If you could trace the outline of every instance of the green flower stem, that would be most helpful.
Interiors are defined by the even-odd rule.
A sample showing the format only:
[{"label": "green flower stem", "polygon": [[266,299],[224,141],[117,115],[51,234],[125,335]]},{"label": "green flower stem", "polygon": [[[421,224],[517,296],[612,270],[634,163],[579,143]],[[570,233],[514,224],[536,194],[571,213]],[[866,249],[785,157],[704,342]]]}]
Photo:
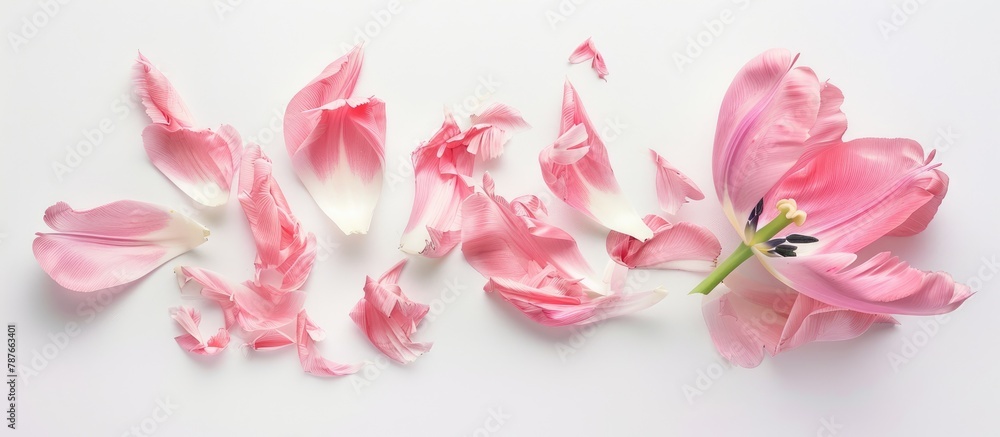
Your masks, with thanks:
[{"label": "green flower stem", "polygon": [[752,246],[769,241],[779,232],[794,222],[787,218],[786,214],[782,213],[757,231],[749,245],[742,243],[699,284],[688,294],[694,294],[698,293],[708,295],[712,291],[731,273],[744,262],[753,256]]}]

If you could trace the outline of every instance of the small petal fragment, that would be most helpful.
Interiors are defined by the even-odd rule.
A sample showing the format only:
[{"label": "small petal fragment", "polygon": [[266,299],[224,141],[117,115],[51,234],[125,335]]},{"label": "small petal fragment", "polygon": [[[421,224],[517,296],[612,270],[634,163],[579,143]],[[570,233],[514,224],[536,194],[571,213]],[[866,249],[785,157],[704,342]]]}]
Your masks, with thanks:
[{"label": "small petal fragment", "polygon": [[148,61],[140,52],[133,68],[133,79],[136,91],[140,97],[146,112],[153,123],[165,125],[174,130],[178,128],[194,128],[194,120],[179,94],[165,76]]},{"label": "small petal fragment", "polygon": [[177,268],[178,283],[182,290],[192,280],[201,287],[199,294],[203,297],[218,303],[222,309],[226,319],[226,328],[229,329],[235,324],[245,331],[249,332],[276,329],[293,322],[302,308],[305,300],[305,294],[300,291],[283,292],[266,286],[258,286],[249,281],[242,284],[233,283],[219,274],[205,269],[181,266]]},{"label": "small petal fragment", "polygon": [[563,116],[559,139],[540,153],[539,159],[544,180],[554,194],[571,206],[609,229],[624,233],[643,241],[652,237],[652,231],[644,225],[641,218],[624,195],[615,177],[604,145],[586,113],[574,88],[568,81],[564,89]]},{"label": "small petal fragment", "polygon": [[137,201],[117,201],[90,210],[76,211],[62,201],[46,209],[44,221],[56,233],[38,233],[33,245],[33,252],[41,267],[58,283],[68,289],[83,292],[90,292],[130,283],[144,276],[167,261],[205,242],[210,232],[202,225],[166,207]]},{"label": "small petal fragment", "polygon": [[171,316],[186,333],[175,337],[176,342],[185,350],[189,352],[201,355],[214,355],[225,349],[230,340],[229,332],[224,328],[219,328],[218,332],[213,336],[205,340],[202,335],[199,328],[201,317],[200,313],[197,309],[189,307],[174,308],[171,312]]},{"label": "small petal fragment", "polygon": [[606,80],[606,77],[609,73],[606,64],[602,55],[597,49],[591,38],[589,38],[575,49],[569,59],[569,63],[576,64],[581,63],[592,59],[591,67],[597,72],[599,78]]},{"label": "small petal fragment", "polygon": [[640,241],[630,236],[613,231],[609,233],[606,243],[608,253],[614,261],[629,268],[674,269],[693,271],[708,271],[715,267],[717,259],[721,252],[721,245],[713,233],[704,227],[684,222],[674,225],[656,215],[647,215],[643,221],[654,231],[654,237],[644,242]]},{"label": "small petal fragment", "polygon": [[693,181],[677,169],[658,153],[650,149],[650,154],[656,166],[656,192],[660,208],[670,214],[676,214],[682,205],[691,200],[703,200],[705,196]]},{"label": "small petal fragment", "polygon": [[341,376],[355,373],[362,368],[362,364],[347,365],[334,362],[323,357],[317,349],[314,342],[322,340],[325,336],[324,331],[312,322],[304,310],[298,314],[296,328],[296,340],[299,358],[304,372],[319,376]]},{"label": "small petal fragment", "polygon": [[367,277],[364,289],[364,296],[357,304],[350,314],[351,318],[364,332],[373,345],[389,358],[401,364],[412,362],[430,349],[432,343],[421,343],[412,341],[410,337],[416,330],[417,326],[429,310],[429,306],[412,301],[404,295],[397,283],[400,272],[406,262],[405,258],[377,280]]},{"label": "small petal fragment", "polygon": [[484,161],[490,160],[499,157],[503,152],[504,146],[516,131],[530,127],[517,110],[504,104],[494,103],[479,112],[471,116],[472,126],[458,137],[453,139],[466,145],[468,152],[478,156]]}]

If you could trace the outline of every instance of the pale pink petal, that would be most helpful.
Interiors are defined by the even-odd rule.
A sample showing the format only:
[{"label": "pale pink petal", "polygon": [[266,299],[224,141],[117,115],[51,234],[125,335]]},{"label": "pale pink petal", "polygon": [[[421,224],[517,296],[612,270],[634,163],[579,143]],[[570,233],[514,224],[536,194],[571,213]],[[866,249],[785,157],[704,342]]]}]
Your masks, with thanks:
[{"label": "pale pink petal", "polygon": [[295,154],[301,147],[304,140],[314,131],[317,121],[315,117],[309,115],[308,112],[337,100],[346,99],[352,95],[358,79],[363,60],[363,53],[362,46],[358,45],[350,52],[334,61],[325,68],[322,73],[311,81],[292,98],[285,111],[284,116],[283,132],[286,147],[290,156]]},{"label": "pale pink petal", "polygon": [[476,113],[471,116],[472,127],[451,140],[466,144],[468,152],[478,156],[483,160],[490,160],[500,156],[503,152],[504,145],[508,142],[514,132],[531,127],[516,109],[503,104],[495,103]]},{"label": "pale pink petal", "polygon": [[400,249],[407,253],[435,257],[443,256],[461,241],[461,222],[459,211],[462,200],[474,192],[473,184],[469,183],[476,158],[461,143],[449,141],[461,132],[451,114],[445,114],[445,120],[441,127],[428,141],[421,144],[412,154],[415,177],[415,192],[410,217],[400,242]]},{"label": "pale pink petal", "polygon": [[193,127],[194,120],[179,94],[173,87],[165,76],[148,61],[140,52],[133,68],[133,79],[137,94],[139,95],[147,113],[153,123],[167,126],[172,129]]},{"label": "pale pink petal", "polygon": [[228,201],[232,179],[238,166],[242,149],[242,142],[238,133],[231,126],[223,125],[216,131],[209,129],[196,130],[187,128],[175,129],[165,124],[151,124],[145,128],[142,134],[144,147],[153,165],[186,194],[196,201],[207,206],[218,206]]},{"label": "pale pink petal", "polygon": [[199,328],[201,318],[200,313],[197,309],[188,307],[175,308],[171,312],[171,316],[186,333],[179,336],[175,337],[176,342],[186,351],[201,355],[214,355],[223,350],[228,344],[230,340],[229,332],[225,328],[220,328],[216,334],[206,340],[202,335]]},{"label": "pale pink petal", "polygon": [[352,319],[365,333],[371,343],[389,358],[402,364],[411,362],[430,349],[432,343],[419,343],[411,340],[411,335],[415,333],[417,326],[429,310],[429,306],[411,301],[402,292],[397,283],[400,272],[406,261],[405,258],[388,271],[377,281],[368,276],[364,289],[364,296],[357,304],[350,314]]},{"label": "pale pink petal", "polygon": [[325,337],[323,331],[310,320],[304,309],[297,317],[296,332],[296,340],[298,353],[301,365],[305,372],[319,376],[341,376],[355,373],[362,368],[362,364],[347,365],[334,362],[323,357],[317,349],[315,343]]},{"label": "pale pink petal", "polygon": [[74,291],[90,292],[129,283],[142,277],[167,261],[205,242],[210,232],[202,225],[167,207],[136,201],[117,201],[90,210],[76,211],[62,201],[46,209],[44,220],[55,233],[38,233],[33,244],[33,252],[42,269],[60,285]]},{"label": "pale pink petal", "polygon": [[691,200],[702,200],[705,196],[693,181],[681,172],[658,153],[650,149],[651,156],[656,166],[656,192],[660,208],[670,214],[676,214],[681,206]]},{"label": "pale pink petal", "polygon": [[384,155],[386,124],[384,103],[377,99],[350,98],[334,101],[306,112],[306,118],[315,119],[314,127],[296,148],[288,147],[295,171],[319,206],[345,234],[367,234],[373,213],[381,193],[385,159]]},{"label": "pale pink petal", "polygon": [[[565,83],[560,140],[541,151],[539,158],[543,177],[547,185],[555,195],[577,210],[606,227],[644,240],[652,237],[652,231],[644,225],[641,218],[624,195],[612,170],[606,149],[585,111],[574,88],[569,82]],[[583,143],[572,144],[581,138],[578,125],[582,125],[586,131],[586,138]],[[579,155],[579,151],[571,150],[587,148],[574,162],[566,154]]]},{"label": "pale pink petal", "polygon": [[713,233],[704,227],[684,222],[675,225],[656,215],[647,215],[643,222],[653,230],[655,236],[644,242],[640,241],[630,236],[613,231],[607,236],[606,245],[610,257],[617,263],[630,268],[674,269],[694,271],[709,271],[716,266],[717,259],[721,252],[721,245]]},{"label": "pale pink petal", "polygon": [[[855,252],[886,234],[911,234],[925,228],[947,190],[947,176],[934,168],[939,165],[931,163],[933,153],[926,158],[920,145],[909,139],[860,139],[827,146],[810,161],[783,179],[764,199],[764,205],[775,205],[779,199],[795,199],[799,209],[808,213],[808,218],[802,227],[788,227],[785,232],[809,235],[819,238],[819,242],[802,248],[803,253]],[[760,221],[765,224],[778,213],[774,208],[765,208]]]},{"label": "pale pink petal", "polygon": [[596,48],[591,38],[589,38],[575,49],[569,58],[569,62],[575,64],[584,62],[588,60],[592,61],[592,67],[598,74],[599,78],[605,79],[608,74],[608,69],[601,53]]},{"label": "pale pink petal", "polygon": [[[250,337],[251,339],[247,344],[252,350],[274,350],[296,344],[295,337],[295,324],[292,323],[280,329],[275,329],[256,332]],[[291,331],[290,333],[285,331]]]},{"label": "pale pink petal", "polygon": [[239,284],[230,281],[217,273],[203,269],[183,266],[176,269],[179,285],[183,290],[188,281],[193,281],[202,288],[197,291],[202,297],[218,302],[226,317],[226,329],[230,328],[234,323],[247,332],[275,329],[293,322],[302,308],[305,300],[305,293],[298,291],[281,291],[265,286],[259,286],[249,281]]},{"label": "pale pink petal", "polygon": [[272,163],[256,144],[249,144],[245,152],[240,172],[239,191],[238,197],[248,220],[257,249],[255,284],[273,287],[283,291],[297,290],[303,286],[311,270],[316,254],[316,240],[313,234],[305,231],[292,213],[286,200],[272,173]]},{"label": "pale pink petal", "polygon": [[863,312],[912,315],[929,315],[946,313],[958,308],[972,293],[968,286],[955,282],[947,273],[919,271],[885,251],[865,261],[855,265],[856,255],[848,253],[833,253],[796,257],[768,257],[755,251],[759,258],[778,279],[799,292],[827,304]]},{"label": "pale pink petal", "polygon": [[806,67],[792,68],[795,60],[787,50],[776,49],[768,51],[747,63],[734,79],[722,103],[715,138],[713,169],[716,191],[730,221],[738,231],[743,232],[748,218],[760,200],[796,162],[806,150],[805,143],[819,116],[822,88],[814,73]]}]

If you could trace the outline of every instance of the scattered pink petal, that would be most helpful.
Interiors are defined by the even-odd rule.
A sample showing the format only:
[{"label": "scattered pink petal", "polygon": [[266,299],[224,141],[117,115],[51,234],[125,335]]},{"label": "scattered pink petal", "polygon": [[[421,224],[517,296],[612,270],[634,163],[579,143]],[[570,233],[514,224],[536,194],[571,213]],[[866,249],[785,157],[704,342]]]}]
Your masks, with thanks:
[{"label": "scattered pink petal", "polygon": [[235,324],[245,331],[262,331],[276,329],[294,322],[305,301],[305,294],[300,291],[281,291],[265,286],[258,286],[249,281],[242,284],[233,283],[217,273],[204,269],[183,266],[177,268],[178,284],[183,290],[190,281],[194,281],[201,289],[196,291],[203,297],[218,303],[223,310],[226,320],[226,329],[230,328]]},{"label": "scattered pink petal", "polygon": [[590,323],[640,310],[654,304],[666,295],[662,290],[625,294],[623,290],[613,286],[610,295],[599,292],[607,286],[595,279],[593,271],[584,259],[574,239],[561,229],[546,223],[540,219],[544,212],[536,198],[522,197],[511,202],[493,193],[494,183],[487,173],[483,182],[484,193],[476,193],[466,199],[462,206],[462,250],[467,262],[489,280],[485,288],[487,292],[496,292],[530,318],[541,324],[555,326]]},{"label": "scattered pink petal", "polygon": [[137,201],[117,201],[88,210],[76,211],[62,201],[46,209],[44,221],[56,233],[38,233],[33,244],[33,252],[40,265],[50,277],[65,288],[82,292],[90,292],[130,283],[144,276],[167,261],[198,246],[208,239],[209,231],[204,226],[169,208]]},{"label": "scattered pink petal", "polygon": [[258,285],[271,287],[284,291],[297,290],[303,286],[311,270],[316,254],[316,240],[313,234],[305,231],[292,213],[286,200],[272,173],[272,163],[257,145],[249,144],[243,157],[239,183],[239,199],[249,223],[257,249],[257,256],[254,282]]},{"label": "scattered pink petal", "polygon": [[461,221],[458,213],[462,200],[474,192],[471,178],[476,158],[459,142],[449,141],[460,134],[460,129],[452,116],[446,113],[444,123],[431,139],[419,146],[412,154],[416,189],[410,217],[400,242],[400,250],[412,254],[421,254],[428,257],[442,257],[460,242]]},{"label": "scattered pink petal", "polygon": [[163,74],[159,71],[140,53],[134,68],[134,83],[149,116],[153,123],[145,128],[142,135],[145,149],[153,165],[182,191],[194,200],[207,206],[217,206],[228,202],[232,179],[239,164],[242,146],[242,141],[236,130],[228,125],[223,125],[216,130],[195,128],[194,121],[179,95]]},{"label": "scattered pink petal", "polygon": [[374,210],[380,196],[385,162],[384,154],[386,127],[384,102],[375,98],[351,97],[361,67],[363,55],[360,46],[327,67],[324,72],[294,96],[286,111],[285,120],[286,147],[297,175],[320,207],[345,234],[364,234],[368,231]]},{"label": "scattered pink petal", "polygon": [[186,333],[175,337],[176,342],[185,350],[189,352],[201,355],[214,355],[225,349],[230,340],[229,332],[224,328],[219,328],[218,332],[213,336],[205,340],[202,335],[199,328],[201,317],[200,313],[197,309],[188,307],[175,308],[171,312],[171,316],[180,326]]},{"label": "scattered pink petal", "polygon": [[304,372],[319,376],[341,376],[355,373],[362,368],[362,364],[347,365],[334,362],[322,357],[315,345],[315,341],[321,341],[325,336],[324,331],[312,322],[304,310],[298,314],[296,328],[296,340],[299,358]]},{"label": "scattered pink petal", "polygon": [[531,127],[516,109],[503,104],[495,103],[490,105],[478,113],[471,116],[472,126],[453,140],[467,145],[468,152],[478,156],[485,161],[499,157],[503,152],[504,146],[510,139],[514,132]]},{"label": "scattered pink petal", "polygon": [[592,61],[591,65],[601,79],[605,79],[609,73],[606,64],[602,55],[597,49],[590,37],[575,49],[568,61],[573,64],[581,63],[590,60]]},{"label": "scattered pink petal", "polygon": [[373,345],[389,358],[402,364],[412,362],[430,349],[431,344],[414,342],[410,338],[417,326],[429,310],[429,306],[411,301],[403,293],[397,284],[399,275],[406,262],[405,258],[377,280],[367,277],[364,289],[364,296],[350,313],[351,317],[364,332]]},{"label": "scattered pink petal", "polygon": [[703,200],[705,196],[693,181],[682,173],[656,152],[650,149],[651,156],[656,166],[656,191],[660,208],[670,214],[676,214],[682,205],[691,200]]},{"label": "scattered pink petal", "polygon": [[706,228],[690,223],[682,222],[675,225],[656,215],[647,215],[643,222],[653,230],[654,236],[645,242],[640,241],[630,236],[614,231],[609,233],[606,243],[608,254],[615,262],[629,268],[674,269],[693,271],[709,271],[716,266],[717,259],[721,252],[721,245],[713,233]]},{"label": "scattered pink petal", "polygon": [[624,233],[643,241],[652,237],[652,232],[645,224],[623,193],[615,177],[604,145],[586,113],[574,88],[568,81],[565,86],[560,137],[554,144],[544,149],[539,157],[544,180],[554,194],[571,206],[609,229]]}]

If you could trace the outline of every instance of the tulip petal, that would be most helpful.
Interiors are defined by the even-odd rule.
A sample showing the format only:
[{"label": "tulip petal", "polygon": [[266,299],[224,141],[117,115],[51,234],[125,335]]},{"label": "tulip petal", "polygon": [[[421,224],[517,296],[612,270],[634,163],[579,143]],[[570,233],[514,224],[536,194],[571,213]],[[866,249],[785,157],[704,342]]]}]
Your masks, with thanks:
[{"label": "tulip petal", "polygon": [[[747,219],[759,201],[796,162],[806,150],[805,143],[818,118],[821,105],[821,86],[812,70],[802,67],[792,68],[795,60],[787,50],[774,49],[766,52],[747,63],[737,75],[724,98],[719,117],[714,146],[713,171],[717,193],[727,215],[734,227],[742,234]],[[826,122],[818,131],[826,132]]]},{"label": "tulip petal", "polygon": [[309,117],[316,117],[314,128],[291,155],[294,170],[319,206],[345,234],[364,234],[368,231],[373,213],[381,193],[385,158],[384,153],[386,127],[384,103],[377,99],[352,98],[337,100],[307,113]]},{"label": "tulip petal", "polygon": [[199,328],[201,317],[200,313],[197,309],[188,307],[175,308],[171,312],[171,316],[186,333],[179,336],[175,337],[176,342],[186,351],[201,355],[214,355],[225,349],[230,340],[229,332],[224,328],[220,328],[215,335],[206,340],[203,337]]},{"label": "tulip petal", "polygon": [[468,152],[478,156],[484,161],[493,159],[500,156],[503,152],[504,146],[509,140],[515,131],[530,127],[517,110],[504,104],[494,103],[477,113],[472,114],[471,118],[472,126],[467,130],[454,139],[467,145]]},{"label": "tulip petal", "polygon": [[33,245],[33,252],[41,267],[61,286],[75,291],[90,292],[129,283],[144,276],[167,261],[196,247],[206,241],[209,231],[202,225],[166,207],[137,201],[117,201],[90,210],[76,211],[62,201],[46,209],[44,220],[56,233],[38,233]]},{"label": "tulip petal", "polygon": [[191,280],[202,288],[197,292],[203,297],[218,303],[226,316],[226,328],[230,329],[236,323],[246,332],[276,329],[293,322],[302,308],[305,300],[305,293],[298,291],[283,292],[266,286],[260,287],[249,281],[242,284],[233,283],[219,274],[205,269],[183,266],[176,269],[179,286],[183,289]]},{"label": "tulip petal", "polygon": [[721,245],[712,232],[700,226],[683,222],[675,225],[656,215],[647,215],[643,222],[653,230],[655,236],[644,242],[640,241],[630,236],[613,231],[607,236],[606,245],[610,257],[617,263],[628,268],[675,269],[694,271],[708,271],[715,267],[717,259],[721,252]]},{"label": "tulip petal", "polygon": [[656,165],[656,191],[660,208],[670,214],[676,214],[681,206],[691,200],[703,200],[705,196],[693,181],[657,153],[650,148],[651,157]]},{"label": "tulip petal", "polygon": [[230,125],[222,125],[216,132],[209,129],[196,130],[190,129],[174,129],[164,124],[151,124],[144,129],[142,134],[144,147],[153,165],[186,194],[196,201],[207,206],[219,206],[228,201],[232,179],[239,164],[242,144],[239,134]]},{"label": "tulip petal", "polygon": [[272,287],[282,291],[297,290],[303,286],[311,270],[316,254],[316,240],[313,234],[304,230],[292,212],[280,188],[272,176],[272,162],[261,150],[259,146],[250,143],[245,151],[240,172],[239,191],[239,199],[249,223],[257,249],[257,259],[255,263],[255,284]]},{"label": "tulip petal", "polygon": [[410,337],[416,330],[417,326],[429,310],[429,306],[411,301],[403,293],[397,284],[399,275],[407,260],[403,259],[376,281],[370,277],[366,278],[364,289],[364,296],[357,304],[350,314],[351,318],[364,332],[372,344],[390,359],[402,364],[412,362],[430,349],[432,343],[420,343],[412,341]]},{"label": "tulip petal", "polygon": [[[912,140],[900,139],[859,139],[848,142],[827,146],[810,161],[783,179],[765,198],[764,203],[771,206],[781,199],[795,199],[799,209],[808,212],[808,218],[802,227],[789,228],[785,231],[818,237],[820,241],[802,248],[802,254],[818,253],[855,252],[887,234],[911,234],[923,229],[933,216],[947,190],[948,177],[935,168],[939,164],[932,164],[933,153],[925,159],[921,146]],[[778,213],[768,207],[760,219],[766,223]]]},{"label": "tulip petal", "polygon": [[605,79],[609,73],[602,54],[598,51],[591,38],[589,38],[575,49],[568,61],[573,64],[581,63],[591,59],[591,65],[601,79]]},{"label": "tulip petal", "polygon": [[179,94],[164,75],[150,63],[140,52],[133,68],[133,79],[136,91],[140,97],[146,112],[153,123],[167,126],[172,129],[193,127],[194,120]]},{"label": "tulip petal", "polygon": [[862,312],[913,315],[932,315],[950,312],[962,304],[972,293],[968,286],[955,282],[948,273],[919,271],[885,251],[859,264],[853,265],[858,257],[850,253],[831,253],[797,257],[767,257],[754,250],[764,264],[779,280],[801,293],[827,304]]},{"label": "tulip petal", "polygon": [[352,95],[358,79],[363,60],[363,47],[359,44],[350,52],[334,61],[325,68],[322,73],[311,81],[292,98],[287,107],[284,114],[283,131],[286,147],[290,156],[294,155],[300,148],[305,139],[315,130],[316,121],[315,117],[310,116],[308,112],[334,101],[348,98]]},{"label": "tulip petal", "polygon": [[298,314],[296,328],[296,343],[301,366],[305,372],[319,376],[341,376],[356,373],[364,366],[360,364],[348,365],[337,363],[323,357],[317,349],[314,342],[322,340],[325,336],[324,331],[312,322],[304,310]]},{"label": "tulip petal", "polygon": [[415,177],[415,192],[410,217],[400,242],[400,248],[403,252],[431,257],[442,257],[461,241],[461,220],[458,214],[463,200],[475,191],[469,182],[474,168],[474,155],[459,143],[450,140],[459,135],[460,130],[452,115],[446,113],[444,123],[431,139],[421,144],[412,154]]},{"label": "tulip petal", "polygon": [[[542,151],[539,157],[543,177],[547,185],[555,195],[577,210],[608,228],[644,240],[652,237],[652,231],[644,225],[641,218],[624,195],[614,175],[605,147],[585,111],[574,88],[567,81],[564,92],[563,115],[559,140]],[[587,135],[583,143],[572,144],[582,138],[577,125],[582,125]],[[587,152],[580,152],[585,147]]]}]

